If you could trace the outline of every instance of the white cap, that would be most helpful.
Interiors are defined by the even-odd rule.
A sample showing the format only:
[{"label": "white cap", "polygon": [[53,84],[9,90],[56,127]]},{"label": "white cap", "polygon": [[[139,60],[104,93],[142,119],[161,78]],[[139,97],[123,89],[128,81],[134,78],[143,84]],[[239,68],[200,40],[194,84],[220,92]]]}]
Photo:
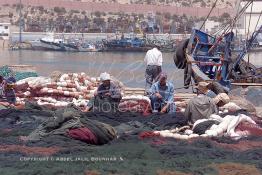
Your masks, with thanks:
[{"label": "white cap", "polygon": [[214,98],[213,99],[216,104],[221,101],[226,104],[229,103],[230,99],[228,95],[225,93],[220,93]]},{"label": "white cap", "polygon": [[110,80],[110,74],[109,74],[106,72],[102,73],[100,75],[100,80],[103,81]]}]

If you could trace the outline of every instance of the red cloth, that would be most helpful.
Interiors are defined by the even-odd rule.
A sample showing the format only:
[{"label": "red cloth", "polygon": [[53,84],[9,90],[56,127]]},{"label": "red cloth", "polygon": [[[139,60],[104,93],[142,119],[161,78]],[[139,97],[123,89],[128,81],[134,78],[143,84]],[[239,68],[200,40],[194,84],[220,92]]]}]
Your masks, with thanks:
[{"label": "red cloth", "polygon": [[252,135],[257,136],[262,136],[262,128],[260,126],[253,124],[243,122],[241,123],[237,126],[236,130],[245,131],[245,130],[249,132],[251,136]]},{"label": "red cloth", "polygon": [[159,137],[160,135],[161,134],[157,134],[152,131],[143,131],[145,132],[141,132],[139,135],[140,139],[142,139],[154,137]]},{"label": "red cloth", "polygon": [[87,128],[83,127],[81,128],[71,129],[68,131],[68,135],[73,138],[79,140],[80,140],[89,144],[97,144],[97,142],[98,142],[96,137],[92,132],[92,131]]}]

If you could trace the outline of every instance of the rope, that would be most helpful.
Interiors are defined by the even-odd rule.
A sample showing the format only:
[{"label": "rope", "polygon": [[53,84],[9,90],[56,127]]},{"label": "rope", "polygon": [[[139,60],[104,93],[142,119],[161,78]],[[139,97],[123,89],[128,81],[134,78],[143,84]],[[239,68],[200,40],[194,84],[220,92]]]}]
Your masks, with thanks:
[{"label": "rope", "polygon": [[[238,33],[237,26],[237,25],[234,25],[237,23],[233,24],[232,31],[235,26],[236,26],[236,37]],[[238,14],[240,6],[240,2],[239,0],[236,16]]]},{"label": "rope", "polygon": [[[251,16],[253,9],[253,4],[255,3],[252,2],[250,15],[249,18],[248,32],[246,36],[246,43],[248,40],[248,38],[250,30]],[[250,56],[248,52],[248,64],[249,66],[250,61],[250,57],[249,56]]]},{"label": "rope", "polygon": [[250,15],[249,18],[248,32],[246,38],[246,42],[248,39],[248,38],[250,30],[251,16],[253,9],[253,4],[255,3],[252,2]]},{"label": "rope", "polygon": [[235,17],[231,20],[231,24],[226,24],[221,28],[217,31],[212,34],[212,35],[216,35],[222,31],[224,30],[223,34],[221,34],[221,36],[229,30],[227,29],[230,29],[233,25],[234,24],[236,23],[241,16],[246,10],[253,1],[253,0],[252,1],[248,1],[245,5],[239,12],[240,13],[237,13]]},{"label": "rope", "polygon": [[208,52],[209,54],[222,39],[226,33],[227,33],[231,30],[232,33],[233,28],[237,21],[240,17],[245,11],[253,1],[251,2],[246,3],[244,7],[241,9],[240,13],[236,14],[236,17],[235,15],[234,19],[231,20],[231,24],[227,25],[226,24],[223,28],[216,32],[217,33],[218,33],[223,30],[225,31],[219,36],[218,36],[216,40],[217,40],[212,47]]},{"label": "rope", "polygon": [[[257,27],[260,20],[262,13],[262,9],[260,13],[260,14],[255,27],[254,29],[256,30]],[[249,66],[250,61],[250,57],[249,56],[250,56],[248,52],[248,64]],[[250,14],[250,18],[251,20],[251,12]],[[248,29],[248,34],[249,34],[249,27]],[[253,32],[252,36],[254,34]],[[250,25],[250,20],[249,22]],[[252,9],[252,8],[251,7],[251,9]],[[252,10],[251,11],[252,13]],[[248,36],[248,35],[247,35],[247,36]]]},{"label": "rope", "polygon": [[223,33],[227,33],[233,28],[233,24],[235,24],[241,16],[241,15],[245,13],[246,9],[250,6],[251,3],[253,3],[253,1],[254,0],[250,1],[246,4],[244,4],[246,5],[242,8],[241,13],[238,14],[235,19],[233,19],[231,24],[227,27],[227,30]]},{"label": "rope", "polygon": [[215,7],[218,0],[216,0],[211,9],[209,12],[209,13],[206,18],[199,30],[201,30],[209,17],[210,16],[212,12]]},{"label": "rope", "polygon": [[258,20],[256,24],[255,29],[255,31],[257,27],[260,20],[262,14],[262,10],[261,10]]}]

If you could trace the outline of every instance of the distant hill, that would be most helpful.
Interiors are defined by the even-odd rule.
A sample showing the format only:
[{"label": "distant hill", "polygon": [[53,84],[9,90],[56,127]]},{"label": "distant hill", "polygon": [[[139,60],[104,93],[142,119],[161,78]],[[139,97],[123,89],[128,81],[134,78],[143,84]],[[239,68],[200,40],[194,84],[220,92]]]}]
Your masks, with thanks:
[{"label": "distant hill", "polygon": [[[183,16],[181,15],[185,14],[186,16],[199,17],[206,17],[209,12],[214,0],[166,0],[114,0],[115,2],[113,4],[112,0],[22,0],[23,5],[28,6],[39,6],[43,8],[51,9],[58,8],[62,8],[62,11],[66,12],[72,10],[76,10],[80,12],[84,11],[90,13],[98,11],[106,13],[117,13],[142,14],[147,14],[149,13],[154,14],[158,13]],[[218,17],[225,13],[232,15],[235,5],[233,7],[232,3],[235,4],[233,0],[222,0],[218,0],[217,6],[211,13],[210,17],[214,16]],[[13,6],[19,4],[19,0],[0,1],[0,5],[5,6],[9,5]],[[103,3],[100,1],[105,1]],[[143,5],[140,3],[144,3]]]},{"label": "distant hill", "polygon": [[[66,0],[64,1],[69,1],[88,2],[109,3],[131,4],[139,4],[158,5],[169,5],[173,6],[190,7],[212,7],[212,6],[215,1],[216,0]],[[217,5],[218,8],[230,8],[234,6],[236,0],[218,0]]]}]

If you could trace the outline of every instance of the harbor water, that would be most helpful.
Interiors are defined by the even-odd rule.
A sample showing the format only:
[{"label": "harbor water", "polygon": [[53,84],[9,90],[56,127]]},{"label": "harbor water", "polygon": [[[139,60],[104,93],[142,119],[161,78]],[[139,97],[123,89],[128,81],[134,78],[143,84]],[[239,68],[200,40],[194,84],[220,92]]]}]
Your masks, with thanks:
[{"label": "harbor water", "polygon": [[[0,50],[0,64],[5,65],[22,64],[31,65],[35,66],[37,71],[39,75],[46,76],[50,75],[53,71],[70,72],[84,72],[92,76],[98,76],[102,72],[108,72],[121,81],[127,86],[132,87],[139,87],[143,88],[145,85],[145,80],[144,76],[145,68],[144,59],[145,53],[141,52],[142,53],[104,52],[89,52],[91,53],[84,52],[80,52],[76,53],[72,52],[63,52],[41,51],[30,51],[22,50],[18,51]],[[169,75],[169,80],[173,82],[176,88],[183,87],[183,75],[184,71],[177,69],[173,61],[173,53],[163,53],[163,70]],[[262,66],[262,52],[256,52],[249,55],[250,62],[254,64],[258,67]],[[184,92],[187,90],[179,89],[178,92]]]}]

